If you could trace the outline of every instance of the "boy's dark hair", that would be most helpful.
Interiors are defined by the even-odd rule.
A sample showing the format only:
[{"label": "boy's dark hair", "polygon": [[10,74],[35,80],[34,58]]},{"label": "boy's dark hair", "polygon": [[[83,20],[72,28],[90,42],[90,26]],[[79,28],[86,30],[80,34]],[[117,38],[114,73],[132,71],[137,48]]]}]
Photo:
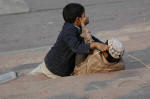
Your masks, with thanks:
[{"label": "boy's dark hair", "polygon": [[63,8],[63,17],[65,21],[65,22],[70,23],[74,23],[76,18],[79,17],[81,17],[85,10],[83,6],[81,4],[75,3],[71,3],[67,5]]}]

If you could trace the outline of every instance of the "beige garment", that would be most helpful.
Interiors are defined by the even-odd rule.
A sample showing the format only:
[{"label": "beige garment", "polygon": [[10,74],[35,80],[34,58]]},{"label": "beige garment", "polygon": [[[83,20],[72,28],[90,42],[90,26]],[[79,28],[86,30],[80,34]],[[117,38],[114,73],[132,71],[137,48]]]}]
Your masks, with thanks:
[{"label": "beige garment", "polygon": [[45,64],[45,62],[42,62],[40,65],[30,72],[30,74],[35,75],[39,74],[43,74],[50,78],[56,78],[61,77],[54,74],[49,70],[47,68]]},{"label": "beige garment", "polygon": [[88,55],[88,56],[85,60],[85,61],[80,64],[76,66],[75,67],[74,71],[72,75],[88,74],[102,72],[109,72],[123,70],[125,68],[124,65],[122,58],[121,61],[118,63],[109,63],[102,54],[103,53],[99,53],[99,51],[95,50],[93,54]]},{"label": "beige garment", "polygon": [[[101,72],[108,72],[122,70],[125,68],[122,59],[121,60],[119,63],[109,63],[105,58],[102,53],[101,54],[98,50],[94,50],[93,54],[88,55],[86,59],[83,58],[85,58],[84,55],[80,54],[77,54],[76,57],[76,65],[73,73],[71,74],[74,75],[87,74]],[[82,34],[80,35],[83,39],[84,37],[84,42],[85,44],[90,43],[93,41],[92,37],[89,31],[84,24],[81,25],[82,29]]]}]

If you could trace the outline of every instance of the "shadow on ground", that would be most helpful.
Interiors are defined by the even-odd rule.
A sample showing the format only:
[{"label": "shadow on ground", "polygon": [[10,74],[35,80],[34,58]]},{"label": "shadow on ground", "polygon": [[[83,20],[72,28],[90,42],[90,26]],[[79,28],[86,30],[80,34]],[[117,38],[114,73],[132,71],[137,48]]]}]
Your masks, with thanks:
[{"label": "shadow on ground", "polygon": [[27,74],[41,63],[33,63],[31,64],[26,64],[20,65],[16,67],[11,69],[11,71],[17,72],[18,76],[23,76]]},{"label": "shadow on ground", "polygon": [[16,71],[17,72],[28,69],[32,69],[38,66],[40,63],[33,63],[31,64],[26,64],[20,65],[12,69],[12,71]]},{"label": "shadow on ground", "polygon": [[[127,71],[129,69],[133,69],[147,67],[144,65],[149,65],[150,63],[150,47],[143,50],[140,50],[129,52],[125,54],[124,59]],[[137,58],[139,60],[136,60]],[[140,59],[141,62],[139,62]],[[136,59],[134,59],[135,57]]]},{"label": "shadow on ground", "polygon": [[91,99],[87,96],[79,96],[69,93],[67,94],[63,94],[55,96],[52,96],[51,99]]},{"label": "shadow on ground", "polygon": [[134,91],[129,94],[125,96],[122,96],[115,99],[150,99],[150,84],[148,83],[147,83],[142,86],[139,86],[141,87],[134,90]]}]

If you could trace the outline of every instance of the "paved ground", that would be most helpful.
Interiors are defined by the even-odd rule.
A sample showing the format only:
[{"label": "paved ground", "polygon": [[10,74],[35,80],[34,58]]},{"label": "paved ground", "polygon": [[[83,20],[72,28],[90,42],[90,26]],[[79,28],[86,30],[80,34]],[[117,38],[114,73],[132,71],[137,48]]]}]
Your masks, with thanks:
[{"label": "paved ground", "polygon": [[132,70],[124,71],[109,73],[105,73],[89,75],[77,76],[73,77],[59,78],[54,80],[52,79],[48,79],[44,76],[43,75],[39,76],[29,77],[24,77],[0,86],[0,93],[1,99],[52,99],[149,99],[150,95],[149,90],[150,92],[150,86],[149,84],[150,80],[149,76],[150,70],[148,69],[136,69]]},{"label": "paved ground", "polygon": [[22,13],[29,12],[29,8],[24,0],[0,0],[0,15],[9,14],[13,14]]},{"label": "paved ground", "polygon": [[142,24],[129,25],[119,29],[112,31],[105,31],[95,34],[98,38],[102,37],[106,39],[114,36],[119,39],[123,41],[126,46],[126,52],[124,58],[126,69],[125,71],[122,71],[110,73],[104,73],[89,75],[85,75],[72,77],[68,77],[55,79],[49,79],[43,75],[35,76],[29,76],[26,74],[30,71],[40,63],[46,53],[48,49],[46,48],[41,48],[32,50],[28,50],[6,53],[1,54],[0,61],[1,65],[0,69],[0,73],[12,70],[18,72],[19,78],[8,83],[0,85],[0,93],[4,92],[0,96],[3,99],[25,99],[27,98],[32,99],[36,98],[41,99],[149,99],[149,94],[150,89],[149,84],[150,80],[149,76],[150,66],[149,55],[150,57],[150,44],[145,42],[150,42],[150,22]]},{"label": "paved ground", "polygon": [[150,1],[148,0],[94,0],[85,2],[85,0],[79,1],[75,0],[73,1],[81,2],[86,6],[87,12],[91,19],[89,27],[98,38],[105,41],[107,38],[114,37],[120,39],[126,47],[126,51],[124,59],[126,66],[126,70],[118,72],[87,75],[54,79],[49,79],[43,75],[37,76],[29,76],[26,74],[30,71],[40,63],[50,47],[49,45],[53,44],[60,30],[63,23],[60,13],[61,13],[61,8],[70,0],[61,1],[58,3],[59,0],[52,1],[50,0],[43,0],[43,2],[40,0],[25,0],[30,8],[30,12],[22,14],[4,15],[0,17],[0,74],[11,71],[15,71],[19,73],[19,78],[5,84],[0,85],[0,99],[32,99],[36,98],[43,99],[150,99],[150,89],[149,84],[150,80],[149,76],[150,62],[149,58],[150,54],[150,19],[150,9],[149,5]]},{"label": "paved ground", "polygon": [[96,33],[100,31],[117,29],[123,27],[124,25],[140,23],[147,22],[150,18],[150,5],[149,7],[150,1],[148,0],[96,0],[64,0],[24,0],[30,9],[29,13],[20,14],[6,15],[0,16],[0,52],[5,52],[19,50],[31,48],[36,48],[46,46],[48,46],[54,43],[61,28],[63,24],[62,13],[62,9],[67,3],[72,1],[76,2],[80,2],[85,6],[87,14],[90,18],[90,22],[89,27],[93,33]]}]

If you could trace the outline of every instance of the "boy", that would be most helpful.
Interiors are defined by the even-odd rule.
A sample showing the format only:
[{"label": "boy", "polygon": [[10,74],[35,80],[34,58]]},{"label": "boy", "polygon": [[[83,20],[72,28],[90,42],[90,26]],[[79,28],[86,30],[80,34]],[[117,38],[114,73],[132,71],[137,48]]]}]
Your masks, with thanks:
[{"label": "boy", "polygon": [[82,33],[81,24],[81,23],[88,24],[88,19],[85,15],[85,11],[84,7],[80,4],[76,3],[71,3],[67,5],[66,5],[63,10],[63,17],[65,22],[61,32],[60,33],[58,37],[56,42],[51,49],[47,54],[45,57],[44,62],[31,72],[31,74],[35,74],[42,73],[51,78],[61,77],[68,76],[73,72],[75,65],[75,57],[77,53],[80,54],[88,54],[92,52],[92,50],[97,49],[102,51],[106,51],[108,48],[108,46],[104,44],[100,43],[98,43],[99,40],[92,36],[92,38],[96,41],[94,42],[89,43],[85,44],[83,41],[83,37],[82,39],[80,35]]}]

